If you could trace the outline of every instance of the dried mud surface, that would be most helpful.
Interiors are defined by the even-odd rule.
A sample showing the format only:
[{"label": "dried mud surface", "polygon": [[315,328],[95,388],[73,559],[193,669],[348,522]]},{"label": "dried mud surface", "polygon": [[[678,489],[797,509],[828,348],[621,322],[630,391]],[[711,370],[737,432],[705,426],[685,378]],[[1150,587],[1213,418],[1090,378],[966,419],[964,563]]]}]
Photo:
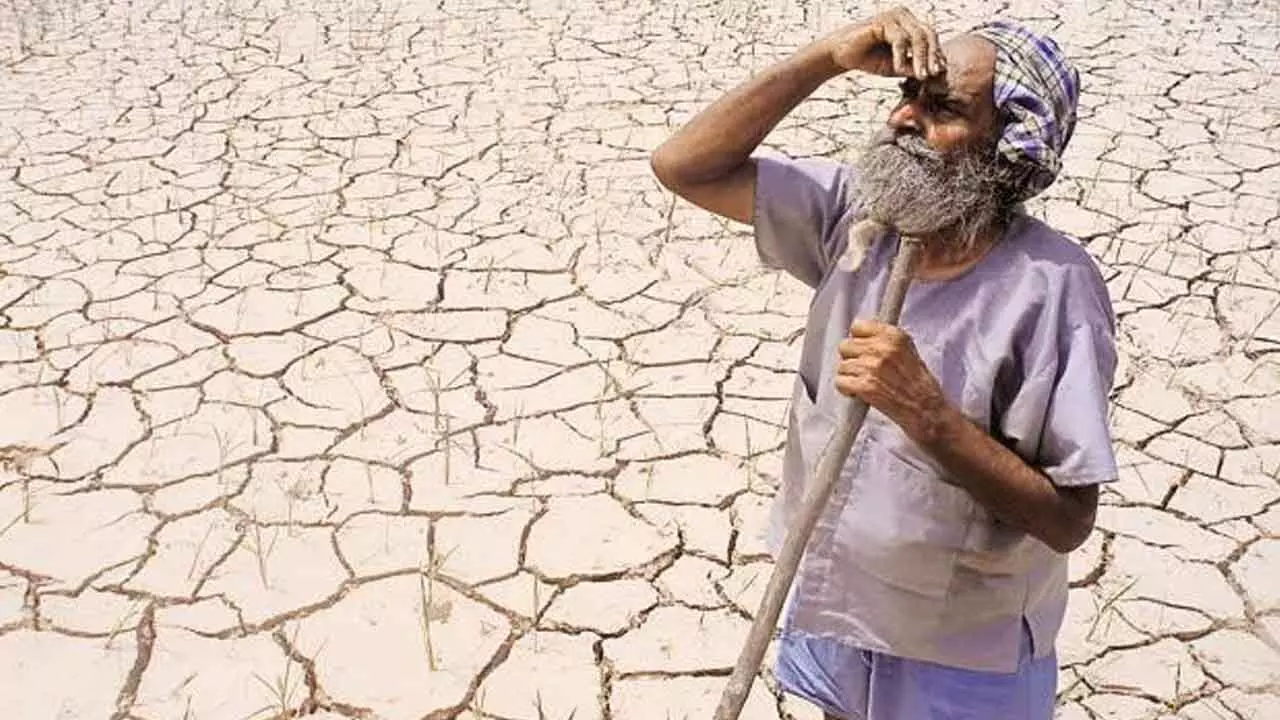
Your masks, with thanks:
[{"label": "dried mud surface", "polygon": [[[12,720],[231,720],[285,718],[632,720],[709,717],[770,568],[761,537],[780,462],[784,414],[808,298],[800,284],[759,267],[747,229],[717,221],[660,189],[646,156],[678,124],[722,92],[847,18],[835,2],[87,2],[18,0],[0,9],[0,478],[0,701]],[[1055,33],[1083,70],[1082,118],[1062,178],[1031,210],[1082,241],[1102,265],[1119,315],[1122,362],[1112,419],[1123,475],[1106,493],[1096,534],[1073,558],[1069,617],[1061,639],[1060,720],[1267,720],[1280,704],[1280,366],[1280,258],[1280,109],[1274,96],[1280,14],[1270,2],[1007,3],[1008,13]],[[790,155],[848,156],[885,117],[893,83],[846,77],[824,86],[768,139]],[[755,720],[813,719],[814,708],[780,696],[766,671],[743,716]],[[936,9],[943,30],[956,31],[993,11],[965,1]]]}]

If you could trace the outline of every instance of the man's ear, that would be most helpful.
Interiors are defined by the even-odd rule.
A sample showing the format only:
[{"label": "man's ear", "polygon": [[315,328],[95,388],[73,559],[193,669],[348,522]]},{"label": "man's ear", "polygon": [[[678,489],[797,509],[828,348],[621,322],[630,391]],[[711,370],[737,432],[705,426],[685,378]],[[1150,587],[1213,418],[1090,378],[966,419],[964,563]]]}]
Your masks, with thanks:
[{"label": "man's ear", "polygon": [[1018,199],[1021,189],[1027,186],[1034,176],[1035,168],[1027,164],[1019,164],[1013,162],[995,150],[996,155],[995,162],[1000,181],[1001,193],[1001,213],[1005,221],[1025,209],[1023,205]]},{"label": "man's ear", "polygon": [[997,108],[993,114],[992,125],[989,131],[990,140],[993,146],[997,145],[1005,130],[1014,120],[1014,116],[1005,109]]}]

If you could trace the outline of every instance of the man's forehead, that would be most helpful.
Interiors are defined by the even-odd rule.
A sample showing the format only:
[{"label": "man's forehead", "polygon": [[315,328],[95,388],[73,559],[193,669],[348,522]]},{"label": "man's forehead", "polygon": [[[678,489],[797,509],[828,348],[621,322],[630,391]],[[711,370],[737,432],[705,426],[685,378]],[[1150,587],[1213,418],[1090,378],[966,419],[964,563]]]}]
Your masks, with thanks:
[{"label": "man's forehead", "polygon": [[959,35],[943,43],[942,49],[947,61],[947,71],[945,76],[930,78],[925,87],[928,91],[963,97],[968,100],[979,100],[991,97],[994,80],[996,57],[995,47],[986,39],[973,35]]}]

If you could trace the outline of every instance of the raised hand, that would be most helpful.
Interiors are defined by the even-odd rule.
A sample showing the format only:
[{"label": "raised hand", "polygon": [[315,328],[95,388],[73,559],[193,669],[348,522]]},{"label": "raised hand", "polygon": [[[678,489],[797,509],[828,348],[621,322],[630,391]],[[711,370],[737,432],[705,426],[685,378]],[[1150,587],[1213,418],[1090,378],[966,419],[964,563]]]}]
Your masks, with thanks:
[{"label": "raised hand", "polygon": [[914,77],[921,80],[945,72],[945,61],[935,29],[929,24],[918,19],[906,7],[898,7],[877,15],[865,21],[848,26],[828,35],[823,41],[830,45],[832,61],[843,70],[856,70],[888,77]]}]

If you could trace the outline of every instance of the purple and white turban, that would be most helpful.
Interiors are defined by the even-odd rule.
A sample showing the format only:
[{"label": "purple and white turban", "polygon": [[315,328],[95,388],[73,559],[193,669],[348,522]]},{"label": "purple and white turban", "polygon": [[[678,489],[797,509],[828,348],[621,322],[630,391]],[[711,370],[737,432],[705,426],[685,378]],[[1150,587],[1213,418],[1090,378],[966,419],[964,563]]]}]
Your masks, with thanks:
[{"label": "purple and white turban", "polygon": [[1061,157],[1074,131],[1079,95],[1079,73],[1069,63],[1058,45],[1049,37],[1037,34],[1024,26],[1007,20],[997,20],[978,26],[968,32],[992,42],[997,52],[994,82],[994,101],[997,111],[1003,114],[1006,120],[997,148],[998,152],[1024,173],[1017,192],[1019,201],[1033,197],[1053,183],[1061,169]]}]

